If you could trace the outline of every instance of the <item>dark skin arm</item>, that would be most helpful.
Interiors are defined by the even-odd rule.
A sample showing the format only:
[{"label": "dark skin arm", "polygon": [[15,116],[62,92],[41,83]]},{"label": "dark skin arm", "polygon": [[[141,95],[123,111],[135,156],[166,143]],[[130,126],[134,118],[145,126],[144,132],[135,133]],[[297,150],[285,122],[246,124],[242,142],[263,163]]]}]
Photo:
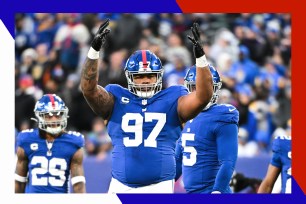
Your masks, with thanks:
[{"label": "dark skin arm", "polygon": [[[197,73],[196,87],[196,91],[184,96],[180,97],[178,101],[178,113],[182,122],[185,122],[193,118],[204,109],[209,102],[212,96],[213,92],[213,87],[212,76],[207,64],[205,67],[200,67],[199,68],[197,64],[196,75]],[[198,23],[194,23],[191,29],[193,37],[187,36],[189,40],[193,43],[194,49],[194,54],[196,59],[201,59],[205,58],[205,54],[201,43],[200,36],[200,31]],[[204,64],[205,60],[202,60],[202,64]]]},{"label": "dark skin arm", "polygon": [[[27,156],[26,156],[23,148],[19,147],[18,146],[17,153],[17,162],[16,166],[15,173],[22,177],[27,177],[28,169],[28,161],[29,163]],[[20,182],[15,180],[15,193],[24,193],[25,191],[26,183],[24,182]]]},{"label": "dark skin arm", "polygon": [[[84,176],[83,161],[83,150],[82,148],[78,150],[77,150],[73,157],[71,161],[70,167],[71,171],[71,178],[78,176]],[[78,182],[73,185],[73,192],[76,193],[86,193],[86,186],[84,182]]]},{"label": "dark skin arm", "polygon": [[98,60],[94,60],[87,58],[85,62],[84,66],[82,70],[81,81],[81,87],[83,95],[91,108],[95,113],[105,119],[107,119],[110,115],[112,111],[114,104],[114,99],[113,95],[109,93],[102,87],[98,85],[98,80],[99,76],[98,69]]},{"label": "dark skin arm", "polygon": [[273,189],[273,187],[281,171],[281,169],[274,166],[270,164],[268,168],[268,169],[267,173],[258,190],[258,193],[271,193]]},{"label": "dark skin arm", "polygon": [[[91,59],[87,57],[82,69],[81,80],[81,89],[84,96],[87,102],[93,111],[98,115],[107,120],[110,116],[114,105],[114,99],[113,95],[109,93],[102,87],[98,85],[99,72],[98,71],[98,59]],[[92,49],[93,49],[97,52],[99,52],[105,41],[106,37],[110,31],[107,27],[109,24],[109,19],[107,19],[100,27],[93,40],[91,44]]]},{"label": "dark skin arm", "polygon": [[204,68],[198,68],[197,66],[197,70],[196,91],[193,92],[187,95],[180,97],[178,101],[178,113],[182,122],[185,122],[193,118],[205,108],[205,107],[209,102],[212,96],[213,89],[212,80],[212,76],[210,71],[208,67]]}]

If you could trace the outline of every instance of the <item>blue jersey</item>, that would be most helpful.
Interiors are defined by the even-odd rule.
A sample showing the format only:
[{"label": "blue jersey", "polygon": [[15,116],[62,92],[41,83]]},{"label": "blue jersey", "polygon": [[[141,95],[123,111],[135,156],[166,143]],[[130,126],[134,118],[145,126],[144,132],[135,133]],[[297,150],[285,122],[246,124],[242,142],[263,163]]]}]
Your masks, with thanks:
[{"label": "blue jersey", "polygon": [[189,93],[184,86],[173,86],[159,92],[149,99],[143,99],[133,94],[126,89],[116,85],[108,85],[105,89],[114,96],[115,102],[112,113],[107,126],[109,135],[112,139],[113,146],[112,159],[112,176],[124,184],[131,187],[137,187],[144,186],[175,178],[175,148],[176,142],[180,135],[181,129],[181,123],[177,112],[178,98]]},{"label": "blue jersey", "polygon": [[63,133],[61,136],[56,138],[53,143],[52,147],[48,154],[48,149],[46,140],[40,137],[38,129],[32,129],[30,130],[26,130],[18,134],[17,145],[24,149],[25,154],[29,160],[28,167],[28,183],[26,187],[26,193],[68,193],[68,184],[70,173],[70,166],[71,160],[76,151],[80,148],[84,146],[84,137],[80,133],[74,132]]},{"label": "blue jersey", "polygon": [[281,169],[281,174],[282,188],[281,193],[286,193],[291,192],[291,137],[285,136],[276,136],[273,142],[272,151],[273,151],[273,155],[272,159],[270,163],[274,166],[280,169]]},{"label": "blue jersey", "polygon": [[176,149],[177,169],[177,179],[183,172],[183,182],[187,193],[210,193],[213,191],[219,191],[222,193],[232,193],[229,185],[232,174],[234,170],[237,158],[238,146],[238,129],[239,113],[234,106],[225,104],[214,105],[186,123]]}]

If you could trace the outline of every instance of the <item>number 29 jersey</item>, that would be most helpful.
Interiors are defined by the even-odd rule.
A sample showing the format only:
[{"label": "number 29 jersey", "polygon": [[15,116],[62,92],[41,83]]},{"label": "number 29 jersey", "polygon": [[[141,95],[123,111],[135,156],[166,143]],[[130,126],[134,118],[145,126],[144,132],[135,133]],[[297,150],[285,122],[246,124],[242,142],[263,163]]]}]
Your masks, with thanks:
[{"label": "number 29 jersey", "polygon": [[112,113],[107,126],[109,135],[112,139],[113,146],[112,159],[112,176],[124,184],[130,187],[140,187],[168,180],[174,179],[175,175],[175,148],[176,142],[180,135],[182,129],[177,110],[178,101],[178,97],[189,94],[187,90],[184,86],[173,86],[159,92],[149,99],[143,99],[133,94],[126,89],[120,86],[111,84],[106,87],[106,90],[114,96],[115,102]]},{"label": "number 29 jersey", "polygon": [[26,188],[26,193],[68,193],[69,189],[68,184],[70,173],[70,166],[71,160],[75,152],[80,148],[84,146],[84,139],[83,135],[77,132],[72,132],[64,133],[59,137],[54,140],[51,150],[51,154],[52,155],[48,154],[48,149],[47,145],[46,140],[40,137],[38,129],[31,129],[19,133],[17,140],[17,145],[24,149],[25,153],[29,160],[28,167],[28,182]]}]

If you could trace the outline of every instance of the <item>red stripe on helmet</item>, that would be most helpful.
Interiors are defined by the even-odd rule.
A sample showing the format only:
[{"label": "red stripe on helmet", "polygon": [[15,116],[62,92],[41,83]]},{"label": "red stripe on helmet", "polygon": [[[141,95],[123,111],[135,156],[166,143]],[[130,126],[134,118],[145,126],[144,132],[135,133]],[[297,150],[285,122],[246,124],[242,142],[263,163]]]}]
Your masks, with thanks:
[{"label": "red stripe on helmet", "polygon": [[53,95],[51,94],[47,94],[50,99],[51,103],[53,108],[55,109],[55,100]]},{"label": "red stripe on helmet", "polygon": [[142,56],[143,64],[143,68],[147,68],[148,62],[147,64],[146,50],[142,50]]}]

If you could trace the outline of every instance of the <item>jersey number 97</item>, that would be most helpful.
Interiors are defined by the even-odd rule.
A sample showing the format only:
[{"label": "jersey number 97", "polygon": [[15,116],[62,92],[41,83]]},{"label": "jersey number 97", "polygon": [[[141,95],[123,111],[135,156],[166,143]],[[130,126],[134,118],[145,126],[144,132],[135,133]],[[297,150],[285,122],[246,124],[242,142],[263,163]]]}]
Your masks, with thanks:
[{"label": "jersey number 97", "polygon": [[[147,138],[148,139],[144,139],[144,146],[147,147],[157,147],[157,144],[156,139],[159,134],[163,128],[166,122],[166,114],[164,113],[155,113],[145,112],[144,117],[139,113],[126,113],[122,118],[122,122],[121,127],[123,131],[128,133],[132,133],[136,134],[134,139],[130,139],[129,137],[124,137],[123,140],[123,144],[127,147],[136,147],[143,143],[143,123],[146,122],[152,122],[153,120],[157,120],[157,122],[153,129]],[[129,124],[130,121],[134,121],[136,122],[132,125]]]}]

